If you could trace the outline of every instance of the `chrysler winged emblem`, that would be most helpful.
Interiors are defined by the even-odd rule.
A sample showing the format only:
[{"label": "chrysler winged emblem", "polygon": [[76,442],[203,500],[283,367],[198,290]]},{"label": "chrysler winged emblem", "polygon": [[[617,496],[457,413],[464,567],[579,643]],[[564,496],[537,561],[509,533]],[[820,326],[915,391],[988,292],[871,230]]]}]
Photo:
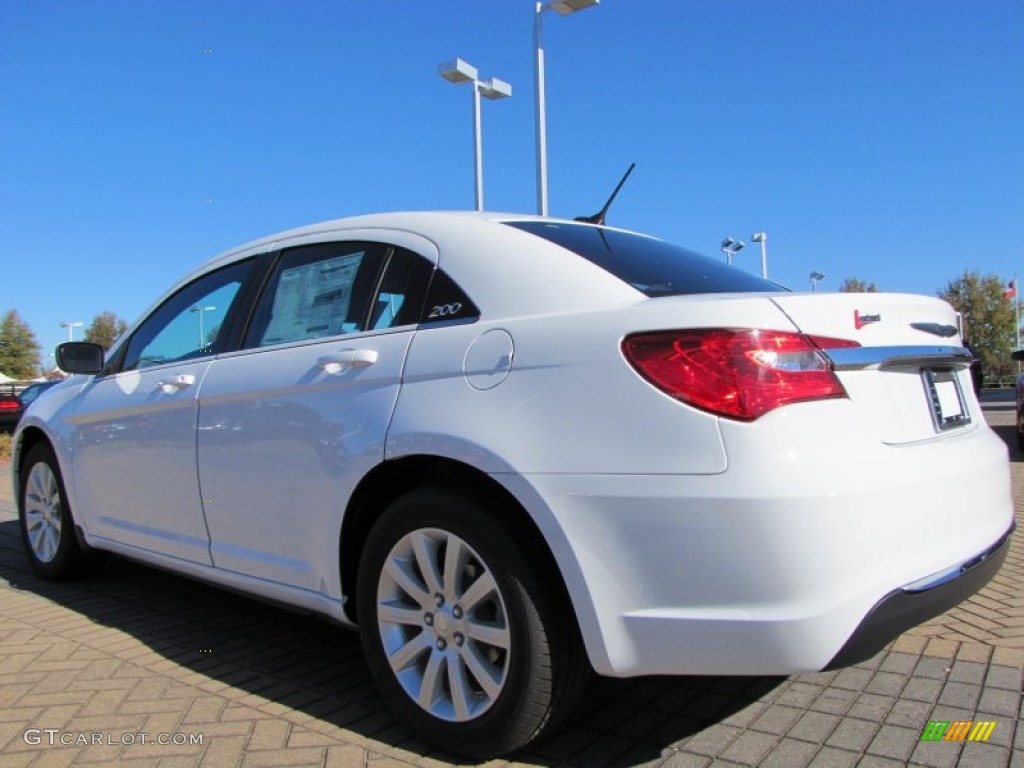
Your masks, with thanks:
[{"label": "chrysler winged emblem", "polygon": [[957,334],[958,330],[956,326],[932,322],[919,322],[910,324],[913,328],[944,338],[948,338]]}]

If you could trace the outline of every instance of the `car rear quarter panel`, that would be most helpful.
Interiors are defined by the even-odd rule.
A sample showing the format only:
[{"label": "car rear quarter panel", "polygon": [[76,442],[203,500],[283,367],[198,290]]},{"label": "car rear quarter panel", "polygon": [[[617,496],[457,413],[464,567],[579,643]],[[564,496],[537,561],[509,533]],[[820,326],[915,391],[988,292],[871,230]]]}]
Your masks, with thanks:
[{"label": "car rear quarter panel", "polygon": [[[567,584],[592,662],[605,675],[793,672],[824,667],[874,603],[891,590],[973,556],[993,543],[1011,523],[1004,447],[982,422],[958,434],[907,446],[886,445],[852,400],[842,399],[786,406],[750,424],[722,420],[665,396],[639,377],[622,357],[619,343],[628,333],[676,328],[731,327],[795,330],[791,323],[765,295],[674,297],[599,311],[541,315],[420,331],[413,342],[387,447],[388,458],[420,453],[445,455],[488,471],[520,500],[546,537]],[[493,327],[506,330],[515,343],[510,374],[492,390],[475,390],[460,369],[470,343]],[[985,477],[984,509],[973,510],[973,477]]]}]

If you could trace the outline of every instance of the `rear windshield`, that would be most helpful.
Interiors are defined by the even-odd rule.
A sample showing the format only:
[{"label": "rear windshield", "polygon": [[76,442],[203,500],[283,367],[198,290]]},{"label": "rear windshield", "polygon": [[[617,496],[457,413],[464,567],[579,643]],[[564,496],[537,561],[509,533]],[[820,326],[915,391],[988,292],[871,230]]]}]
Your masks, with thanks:
[{"label": "rear windshield", "polygon": [[780,286],[737,267],[662,241],[641,235],[582,224],[531,221],[504,222],[511,226],[546,239],[575,253],[605,270],[650,297],[690,294],[780,291]]}]

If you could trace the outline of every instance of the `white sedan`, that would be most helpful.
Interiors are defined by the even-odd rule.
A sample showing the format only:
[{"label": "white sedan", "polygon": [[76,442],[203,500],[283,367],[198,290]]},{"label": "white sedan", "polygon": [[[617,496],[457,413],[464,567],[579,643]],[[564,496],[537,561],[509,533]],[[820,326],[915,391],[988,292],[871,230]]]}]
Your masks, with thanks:
[{"label": "white sedan", "polygon": [[1013,520],[1006,447],[984,423],[951,307],[934,297],[886,294],[797,294],[730,266],[644,235],[588,223],[512,215],[434,212],[378,215],[336,220],[268,237],[223,254],[175,285],[104,356],[98,346],[69,342],[58,349],[61,367],[78,374],[33,404],[16,432],[13,471],[25,547],[35,572],[56,579],[83,574],[107,551],[358,626],[371,670],[388,702],[431,744],[478,757],[501,754],[549,733],[573,706],[591,670],[610,676],[681,674],[783,674],[845,666],[871,656],[903,630],[944,610],[981,588],[1003,561]]}]

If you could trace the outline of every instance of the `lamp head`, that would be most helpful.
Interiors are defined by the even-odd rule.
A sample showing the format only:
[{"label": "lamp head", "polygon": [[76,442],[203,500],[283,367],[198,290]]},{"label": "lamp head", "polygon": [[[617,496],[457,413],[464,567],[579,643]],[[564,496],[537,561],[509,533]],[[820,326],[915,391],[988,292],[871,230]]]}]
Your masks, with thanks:
[{"label": "lamp head", "polygon": [[438,67],[438,74],[445,79],[455,84],[459,84],[476,81],[478,76],[478,70],[468,63],[460,58],[457,58],[453,60],[442,64]]},{"label": "lamp head", "polygon": [[547,6],[554,10],[562,16],[566,16],[570,14],[599,4],[600,0],[556,0],[552,2]]},{"label": "lamp head", "polygon": [[512,88],[510,84],[497,78],[490,78],[479,83],[479,91],[481,96],[490,99],[495,100],[511,96],[512,92]]}]

